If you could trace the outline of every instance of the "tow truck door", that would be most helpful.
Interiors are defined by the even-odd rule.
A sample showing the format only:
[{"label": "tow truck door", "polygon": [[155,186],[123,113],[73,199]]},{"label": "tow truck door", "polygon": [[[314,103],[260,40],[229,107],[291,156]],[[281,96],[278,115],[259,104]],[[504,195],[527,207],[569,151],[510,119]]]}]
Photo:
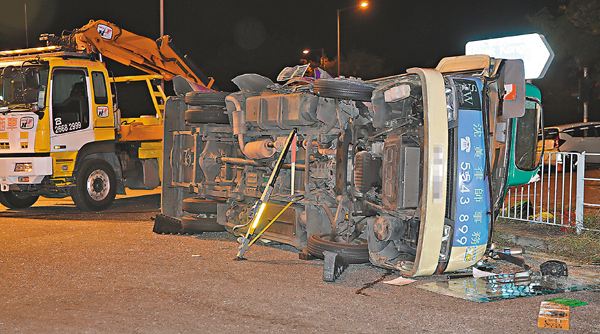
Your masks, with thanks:
[{"label": "tow truck door", "polygon": [[94,136],[91,111],[91,105],[90,82],[87,70],[84,68],[55,68],[52,72],[50,94],[51,152],[57,152],[78,151],[84,144],[94,141]]}]

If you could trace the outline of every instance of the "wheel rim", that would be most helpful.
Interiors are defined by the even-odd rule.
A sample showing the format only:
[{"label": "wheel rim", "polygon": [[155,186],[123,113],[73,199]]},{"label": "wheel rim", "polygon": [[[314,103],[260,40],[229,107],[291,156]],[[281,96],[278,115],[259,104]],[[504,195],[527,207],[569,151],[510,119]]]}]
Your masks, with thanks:
[{"label": "wheel rim", "polygon": [[110,189],[110,182],[108,174],[102,170],[94,170],[90,175],[87,181],[86,186],[88,194],[92,199],[96,201],[100,201],[104,199],[108,196]]}]

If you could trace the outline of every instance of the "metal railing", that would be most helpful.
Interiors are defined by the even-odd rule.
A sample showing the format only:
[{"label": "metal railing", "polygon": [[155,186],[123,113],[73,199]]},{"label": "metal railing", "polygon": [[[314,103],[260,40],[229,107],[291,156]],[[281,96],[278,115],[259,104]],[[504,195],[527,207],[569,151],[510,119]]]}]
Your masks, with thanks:
[{"label": "metal railing", "polygon": [[509,219],[556,226],[566,229],[575,229],[578,235],[584,230],[600,231],[596,229],[584,227],[584,210],[592,211],[600,207],[600,203],[587,203],[584,196],[586,182],[599,182],[600,178],[585,177],[586,171],[585,156],[600,156],[600,154],[587,153],[545,152],[543,163],[536,177],[526,185],[508,188],[504,203],[499,214],[499,218],[505,218]]}]

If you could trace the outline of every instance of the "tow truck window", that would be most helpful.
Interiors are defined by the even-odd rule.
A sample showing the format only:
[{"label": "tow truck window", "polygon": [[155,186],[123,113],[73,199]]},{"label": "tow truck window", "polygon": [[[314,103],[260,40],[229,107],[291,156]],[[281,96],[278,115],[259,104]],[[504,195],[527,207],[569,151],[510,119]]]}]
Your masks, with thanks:
[{"label": "tow truck window", "polygon": [[108,98],[106,84],[103,72],[92,72],[92,80],[94,91],[94,102],[97,104],[108,104]]},{"label": "tow truck window", "polygon": [[[24,95],[26,86],[23,75],[23,71],[19,71],[19,73],[11,77],[0,77],[0,107],[21,104],[25,103]],[[40,75],[40,81],[41,85],[37,93],[39,97],[43,97],[45,93],[45,87],[47,82],[48,72],[45,68],[38,66],[35,67],[38,68]],[[37,102],[39,109],[44,109],[45,107],[43,98]],[[22,67],[26,70],[33,67]],[[4,68],[0,67],[0,74]]]},{"label": "tow truck window", "polygon": [[62,69],[58,69],[54,71],[52,78],[53,82],[52,87],[53,128],[56,134],[80,130],[89,127],[89,106],[85,72],[81,70]]}]

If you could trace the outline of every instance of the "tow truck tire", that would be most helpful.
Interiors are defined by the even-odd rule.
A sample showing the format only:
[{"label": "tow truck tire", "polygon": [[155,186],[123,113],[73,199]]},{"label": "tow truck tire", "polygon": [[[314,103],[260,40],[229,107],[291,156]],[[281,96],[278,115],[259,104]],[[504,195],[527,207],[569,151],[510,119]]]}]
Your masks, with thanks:
[{"label": "tow truck tire", "polygon": [[367,240],[359,238],[355,239],[355,243],[339,243],[330,240],[330,234],[317,234],[309,237],[307,243],[307,249],[310,254],[318,258],[322,259],[324,258],[323,251],[328,251],[337,253],[343,257],[349,264],[357,264],[369,262],[369,254]]},{"label": "tow truck tire", "polygon": [[220,106],[225,107],[225,100],[226,96],[230,94],[226,92],[210,92],[196,91],[192,91],[185,94],[185,100],[186,104],[193,106],[200,106],[209,105]]},{"label": "tow truck tire", "polygon": [[6,207],[12,209],[22,209],[27,208],[33,205],[38,199],[40,195],[33,195],[25,193],[12,191],[8,190],[10,191],[4,192],[0,192],[0,203]]},{"label": "tow truck tire", "polygon": [[316,79],[313,84],[313,93],[318,96],[362,101],[371,101],[372,93],[375,88],[370,84],[356,80],[344,79]]},{"label": "tow truck tire", "polygon": [[72,198],[78,208],[83,211],[101,211],[106,209],[111,206],[114,201],[116,194],[116,175],[112,166],[104,160],[100,159],[89,159],[84,161],[76,177],[76,185],[71,191]]},{"label": "tow truck tire", "polygon": [[213,200],[210,200],[198,198],[187,198],[182,201],[182,210],[188,212],[196,214],[208,214],[212,213],[217,214],[217,202]]},{"label": "tow truck tire", "polygon": [[207,123],[224,124],[229,124],[229,119],[228,115],[224,113],[225,109],[189,109],[185,111],[185,121],[191,123],[198,123],[203,124]]},{"label": "tow truck tire", "polygon": [[190,234],[200,234],[204,232],[221,232],[226,231],[225,226],[218,224],[216,218],[206,218],[198,217],[195,215],[188,215],[183,217],[181,221],[183,233]]}]

